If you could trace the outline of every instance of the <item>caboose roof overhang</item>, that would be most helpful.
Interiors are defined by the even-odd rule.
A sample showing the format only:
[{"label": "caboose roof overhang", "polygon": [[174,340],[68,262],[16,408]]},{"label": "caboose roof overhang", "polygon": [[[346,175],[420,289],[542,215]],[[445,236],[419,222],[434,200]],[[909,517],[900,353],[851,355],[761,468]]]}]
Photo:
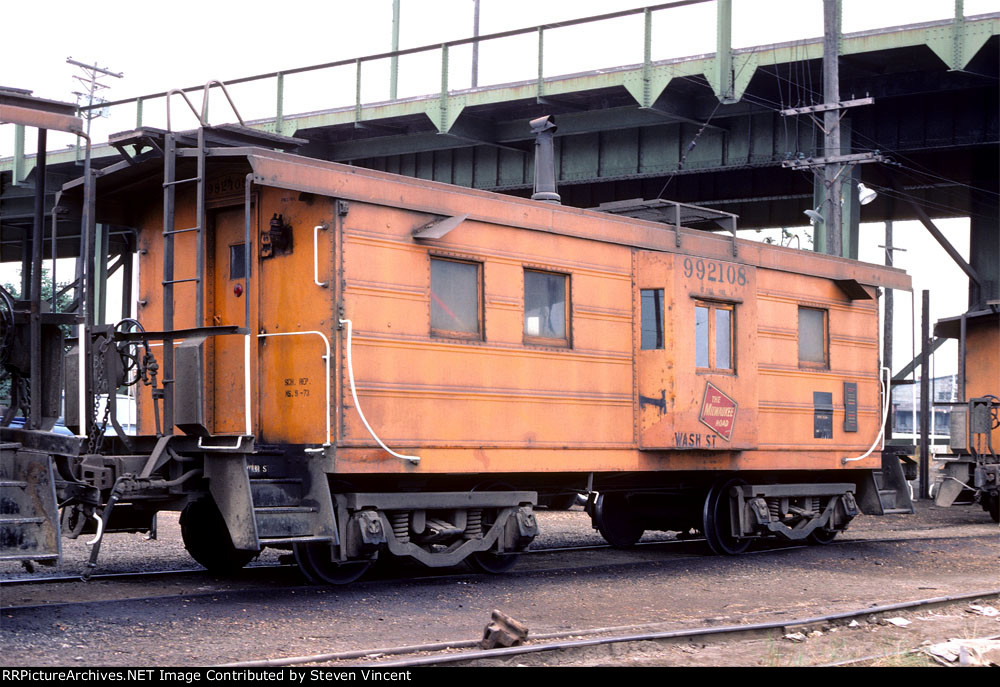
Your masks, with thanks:
[{"label": "caboose roof overhang", "polygon": [[992,325],[997,326],[1000,322],[1000,303],[990,304],[988,309],[971,311],[959,316],[938,320],[934,327],[934,336],[941,338],[950,338],[959,339],[961,335],[961,327],[963,319],[967,327],[972,326]]}]

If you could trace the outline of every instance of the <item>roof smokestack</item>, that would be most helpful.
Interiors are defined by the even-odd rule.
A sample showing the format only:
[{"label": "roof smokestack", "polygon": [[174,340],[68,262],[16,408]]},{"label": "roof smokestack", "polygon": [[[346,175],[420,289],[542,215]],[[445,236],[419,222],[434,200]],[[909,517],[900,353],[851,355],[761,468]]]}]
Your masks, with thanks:
[{"label": "roof smokestack", "polygon": [[536,134],[535,147],[534,176],[534,192],[531,197],[534,200],[539,200],[561,204],[561,198],[557,192],[554,165],[554,134],[557,129],[554,119],[550,114],[530,121],[531,130]]}]

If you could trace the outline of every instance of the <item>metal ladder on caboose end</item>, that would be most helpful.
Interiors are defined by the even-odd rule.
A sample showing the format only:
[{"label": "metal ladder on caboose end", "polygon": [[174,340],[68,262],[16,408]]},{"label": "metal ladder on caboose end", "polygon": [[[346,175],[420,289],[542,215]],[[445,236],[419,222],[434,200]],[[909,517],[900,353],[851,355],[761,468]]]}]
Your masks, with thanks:
[{"label": "metal ladder on caboose end", "polygon": [[[181,145],[192,142],[190,133],[176,134],[170,128],[168,104],[168,129],[163,138],[163,207],[164,215],[162,233],[164,245],[162,286],[164,331],[172,331],[174,327],[173,297],[175,284],[189,282],[196,283],[195,325],[204,328],[204,290],[206,238],[206,160],[209,146],[227,145],[254,143],[286,148],[300,145],[306,141],[247,129],[222,82],[210,82],[206,85],[201,115],[195,114],[200,124],[194,146],[180,149]],[[244,544],[268,545],[335,540],[336,534],[332,529],[333,505],[328,492],[304,484],[325,484],[325,476],[315,462],[310,463],[308,480],[297,476],[275,479],[248,473],[245,456],[237,451],[229,453],[230,446],[222,446],[223,452],[212,454],[216,474],[225,474],[228,481],[245,480],[247,501],[241,505],[251,513],[254,535],[244,540]],[[220,85],[240,123],[240,127],[209,127],[207,120],[208,88],[213,83]],[[174,237],[183,233],[194,233],[196,242],[195,276],[178,276],[175,272],[175,252]],[[174,425],[174,353],[172,345],[165,345],[163,353],[164,389],[164,428],[169,434]],[[193,226],[176,227],[176,193],[178,186],[195,184],[195,221]],[[196,168],[194,177],[177,178],[177,160],[183,157],[195,157]],[[181,91],[172,91],[182,95],[189,106],[190,102]],[[241,458],[238,466],[232,460]]]},{"label": "metal ladder on caboose end", "polygon": [[[196,298],[195,321],[198,328],[204,324],[204,288],[205,232],[206,146],[204,121],[199,117],[200,125],[197,131],[196,161],[197,168],[195,177],[177,179],[178,140],[176,134],[170,130],[168,113],[168,130],[164,136],[163,219],[162,329],[166,332],[174,330],[174,285],[179,283],[196,282]],[[194,276],[176,278],[175,273],[174,237],[180,233],[195,233],[196,245],[196,267]],[[165,433],[173,433],[174,351],[172,345],[164,345],[163,350],[163,426]],[[196,189],[196,220],[194,226],[177,228],[175,208],[177,186],[194,182]]]},{"label": "metal ladder on caboose end", "polygon": [[[183,90],[175,89],[167,93],[167,130],[141,128],[133,132],[108,139],[127,159],[126,145],[144,141],[160,151],[163,158],[163,265],[162,288],[163,308],[162,327],[165,333],[174,330],[174,284],[192,282],[196,284],[195,329],[214,329],[205,325],[205,304],[206,222],[207,158],[211,147],[263,146],[286,151],[294,150],[308,141],[247,128],[223,82],[212,80],[205,84],[200,113],[194,106]],[[174,380],[175,364],[173,347],[165,344],[163,352],[163,427],[166,434],[172,433],[174,414]],[[178,276],[175,272],[175,236],[193,232],[196,243],[196,263],[194,276]],[[208,96],[212,86],[220,87],[240,125],[209,126],[208,121]],[[176,227],[176,192],[178,187],[186,184],[195,184],[196,216],[193,226]],[[196,132],[174,132],[171,127],[170,100],[174,94],[180,95],[194,115],[199,125]],[[195,176],[177,179],[178,159],[192,157],[196,160]]]}]

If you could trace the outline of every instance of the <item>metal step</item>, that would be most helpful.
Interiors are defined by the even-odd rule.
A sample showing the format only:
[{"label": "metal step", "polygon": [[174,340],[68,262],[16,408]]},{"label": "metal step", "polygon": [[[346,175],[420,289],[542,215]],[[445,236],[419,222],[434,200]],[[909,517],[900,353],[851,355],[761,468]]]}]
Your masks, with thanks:
[{"label": "metal step", "polygon": [[254,505],[260,507],[296,506],[301,504],[304,494],[303,479],[294,478],[272,479],[261,479],[251,478],[249,482]]},{"label": "metal step", "polygon": [[888,486],[887,488],[886,477],[882,469],[873,470],[873,475],[877,488],[880,492],[887,491],[893,491]]},{"label": "metal step", "polygon": [[265,537],[261,536],[260,540],[262,544],[270,546],[286,544],[322,542],[333,542],[333,537],[313,536],[287,537]]},{"label": "metal step", "polygon": [[317,509],[306,506],[277,506],[259,507],[255,506],[254,509],[255,514],[270,515],[274,515],[298,513],[310,513],[317,512]]},{"label": "metal step", "polygon": [[1,471],[3,478],[0,482],[0,560],[58,560],[61,554],[59,520],[59,514],[56,502],[54,474],[50,457],[45,453],[21,449],[19,445],[5,443],[0,451]]},{"label": "metal step", "polygon": [[914,512],[908,486],[898,458],[891,454],[883,454],[883,462],[882,469],[873,470],[873,476],[877,489],[878,498],[882,507],[883,514],[910,514]]},{"label": "metal step", "polygon": [[878,492],[880,502],[885,510],[893,508],[896,506],[896,491],[889,489],[879,489]]},{"label": "metal step", "polygon": [[254,507],[254,515],[257,526],[258,537],[263,539],[279,537],[281,538],[312,537],[317,529],[315,520],[318,512],[315,508],[303,506],[294,506],[260,507]]},{"label": "metal step", "polygon": [[[271,545],[313,542],[331,542],[336,540],[332,508],[324,474],[316,464],[305,467],[310,472],[308,477],[301,472],[293,472],[289,477],[259,477],[247,475],[259,543],[266,546]],[[314,490],[310,491],[306,483],[314,484]],[[324,497],[328,500],[324,506]]]},{"label": "metal step", "polygon": [[4,528],[10,525],[17,526],[28,524],[39,524],[45,522],[45,519],[40,517],[13,517],[5,515],[0,515],[0,528]]}]

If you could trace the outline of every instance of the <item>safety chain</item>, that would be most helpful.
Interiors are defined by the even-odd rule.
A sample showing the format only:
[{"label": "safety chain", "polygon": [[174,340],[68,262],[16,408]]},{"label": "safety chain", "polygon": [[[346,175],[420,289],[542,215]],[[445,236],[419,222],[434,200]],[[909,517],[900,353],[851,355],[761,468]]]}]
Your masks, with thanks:
[{"label": "safety chain", "polygon": [[[93,370],[96,377],[94,400],[94,421],[90,427],[88,446],[90,454],[97,454],[101,449],[109,419],[111,406],[110,397],[111,390],[107,378],[105,357],[111,343],[111,337],[105,337],[98,347],[98,354],[93,357]],[[97,419],[100,405],[100,395],[103,390],[106,394],[104,417],[99,423]]]}]

